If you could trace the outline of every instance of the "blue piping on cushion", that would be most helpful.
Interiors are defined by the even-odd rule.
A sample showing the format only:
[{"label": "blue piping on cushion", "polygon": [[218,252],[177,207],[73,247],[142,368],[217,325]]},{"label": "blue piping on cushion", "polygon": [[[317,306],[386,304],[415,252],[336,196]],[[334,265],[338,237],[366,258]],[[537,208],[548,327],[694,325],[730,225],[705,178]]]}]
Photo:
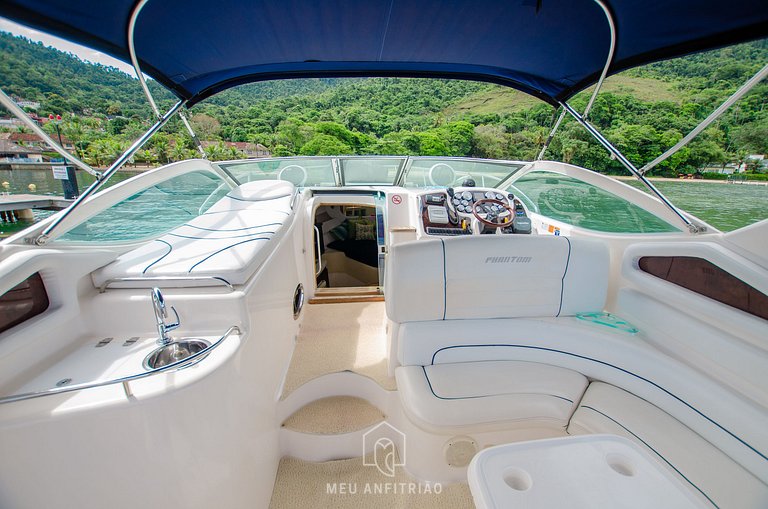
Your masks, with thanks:
[{"label": "blue piping on cushion", "polygon": [[[522,394],[520,393],[510,393],[496,394],[484,396],[475,396],[453,397],[445,397],[437,395],[434,390],[428,375],[424,366],[422,366],[423,371],[431,392],[436,398],[444,400],[476,399],[503,395],[507,395]],[[550,396],[556,398],[561,399],[573,404],[573,401],[567,398],[560,396],[552,394],[548,394],[544,393],[540,394],[537,393],[536,395],[546,396]]]},{"label": "blue piping on cushion", "polygon": [[492,347],[500,347],[521,348],[535,350],[540,350],[567,355],[590,361],[610,367],[625,373],[649,384],[655,387],[680,402],[751,450],[765,460],[768,460],[768,457],[759,451],[739,437],[682,399],[656,383],[639,375],[625,369],[600,360],[573,353],[555,349],[525,345],[499,344],[487,344],[483,345],[458,345],[440,348],[433,354],[431,364],[434,365],[437,354],[444,350],[459,348]]},{"label": "blue piping on cushion", "polygon": [[172,245],[165,241],[156,238],[156,242],[160,242],[168,246],[169,250],[159,258],[147,266],[142,272],[142,274],[144,274],[154,265],[158,263],[163,259],[170,254],[173,249]]},{"label": "blue piping on cushion", "polygon": [[719,507],[710,497],[679,470],[669,461],[651,446],[641,438],[626,427],[608,415],[590,406],[583,405],[579,408],[585,408],[593,411],[605,417],[615,423],[642,443],[658,456],[689,483],[692,486],[698,491],[715,507],[719,509]]},{"label": "blue piping on cushion", "polygon": [[179,238],[189,239],[196,240],[211,240],[209,241],[223,240],[241,238],[257,235],[275,234],[275,231],[267,231],[265,232],[256,232],[243,235],[237,235],[226,237],[215,237],[217,238],[209,237],[197,237],[181,235],[173,233],[168,233],[167,235]]},{"label": "blue piping on cushion", "polygon": [[567,241],[568,247],[568,254],[564,271],[561,281],[560,303],[558,311],[555,317],[559,317],[562,310],[564,289],[565,281],[564,281],[567,274],[568,269],[570,260],[571,252],[571,245],[570,240],[566,237],[562,237]]},{"label": "blue piping on cushion", "polygon": [[291,213],[289,212],[278,210],[272,210],[260,209],[256,210],[246,209],[242,209],[234,210],[230,209],[230,210],[215,211],[211,212],[206,212],[197,216],[198,217],[219,214],[226,214],[234,212],[257,212],[280,213],[290,217]]},{"label": "blue piping on cushion", "polygon": [[197,229],[205,231],[220,231],[224,232],[237,231],[247,230],[256,228],[260,228],[268,226],[280,226],[285,223],[269,223],[261,225],[255,226],[250,226],[242,228],[228,229],[221,229],[207,228],[201,227],[187,223],[182,225],[188,227]]},{"label": "blue piping on cushion", "polygon": [[443,275],[444,283],[443,287],[444,299],[444,310],[442,319],[445,320],[447,311],[447,286],[446,263],[446,259],[445,244],[442,238],[440,240],[442,249],[443,259]]},{"label": "blue piping on cushion", "polygon": [[259,240],[269,241],[271,238],[258,238],[254,239],[251,239],[239,242],[226,247],[219,250],[207,256],[193,265],[188,271],[190,274],[194,268],[216,255],[231,248],[235,247],[242,244]]}]

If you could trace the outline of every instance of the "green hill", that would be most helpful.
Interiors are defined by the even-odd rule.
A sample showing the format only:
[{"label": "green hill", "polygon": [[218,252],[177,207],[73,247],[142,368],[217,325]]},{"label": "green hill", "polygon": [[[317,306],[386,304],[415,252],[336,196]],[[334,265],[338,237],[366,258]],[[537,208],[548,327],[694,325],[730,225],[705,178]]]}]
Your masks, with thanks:
[{"label": "green hill", "polygon": [[[193,107],[189,115],[202,138],[223,141],[208,148],[213,159],[239,156],[222,142],[245,141],[265,144],[275,155],[354,154],[410,154],[470,156],[519,159],[535,158],[552,123],[553,108],[528,96],[491,84],[448,80],[375,78],[298,80],[257,83],[228,90]],[[677,141],[768,60],[768,44],[765,40],[633,69],[608,79],[589,117],[633,162],[643,164]],[[94,164],[106,164],[145,128],[152,117],[136,80],[116,69],[87,63],[70,54],[0,32],[0,84],[7,93],[41,103],[40,114],[64,113],[63,132],[75,141],[81,154]],[[701,137],[657,170],[662,173],[689,172],[703,166],[743,158],[746,153],[768,153],[768,85],[761,84]],[[565,121],[547,156],[606,172],[621,170],[575,122]],[[192,155],[192,142],[176,120],[136,158],[153,164]],[[163,106],[172,104],[173,96],[152,81],[150,87]],[[584,109],[590,90],[584,91],[571,101],[577,109]]]}]

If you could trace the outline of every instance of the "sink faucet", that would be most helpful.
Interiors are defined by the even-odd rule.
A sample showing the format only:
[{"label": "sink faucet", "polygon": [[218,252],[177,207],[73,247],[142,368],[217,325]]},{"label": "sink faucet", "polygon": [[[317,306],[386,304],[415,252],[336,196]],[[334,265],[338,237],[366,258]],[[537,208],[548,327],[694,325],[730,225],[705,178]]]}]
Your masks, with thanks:
[{"label": "sink faucet", "polygon": [[173,306],[170,308],[174,313],[176,321],[173,323],[165,323],[168,317],[168,313],[162,293],[159,288],[154,287],[151,292],[153,306],[159,337],[157,341],[159,345],[164,346],[171,343],[172,339],[168,334],[168,332],[177,328],[180,326],[180,320],[178,314]]}]

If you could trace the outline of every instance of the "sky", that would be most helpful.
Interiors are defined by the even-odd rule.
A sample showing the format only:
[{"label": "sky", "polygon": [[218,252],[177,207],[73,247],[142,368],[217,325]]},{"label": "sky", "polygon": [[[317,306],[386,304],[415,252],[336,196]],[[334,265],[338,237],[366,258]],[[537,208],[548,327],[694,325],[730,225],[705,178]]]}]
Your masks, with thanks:
[{"label": "sky", "polygon": [[132,66],[100,52],[44,33],[13,22],[1,17],[0,18],[0,31],[10,32],[15,35],[21,35],[35,42],[39,41],[48,46],[52,46],[57,49],[74,54],[83,60],[108,66],[115,67],[135,77],[135,73]]}]

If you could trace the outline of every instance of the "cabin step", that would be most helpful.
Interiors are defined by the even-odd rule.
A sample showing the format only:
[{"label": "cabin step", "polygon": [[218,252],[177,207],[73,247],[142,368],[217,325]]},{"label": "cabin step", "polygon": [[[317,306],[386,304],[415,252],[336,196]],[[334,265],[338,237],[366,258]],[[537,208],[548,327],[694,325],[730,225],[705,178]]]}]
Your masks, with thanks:
[{"label": "cabin step", "polygon": [[379,302],[384,300],[382,289],[376,285],[369,287],[354,287],[332,288],[318,288],[314,297],[309,300],[309,304],[325,304],[355,302]]},{"label": "cabin step", "polygon": [[381,410],[362,398],[347,396],[333,396],[314,401],[304,406],[291,415],[283,422],[282,427],[300,433],[323,435],[336,435],[350,433],[364,429],[383,421],[386,416]]}]

